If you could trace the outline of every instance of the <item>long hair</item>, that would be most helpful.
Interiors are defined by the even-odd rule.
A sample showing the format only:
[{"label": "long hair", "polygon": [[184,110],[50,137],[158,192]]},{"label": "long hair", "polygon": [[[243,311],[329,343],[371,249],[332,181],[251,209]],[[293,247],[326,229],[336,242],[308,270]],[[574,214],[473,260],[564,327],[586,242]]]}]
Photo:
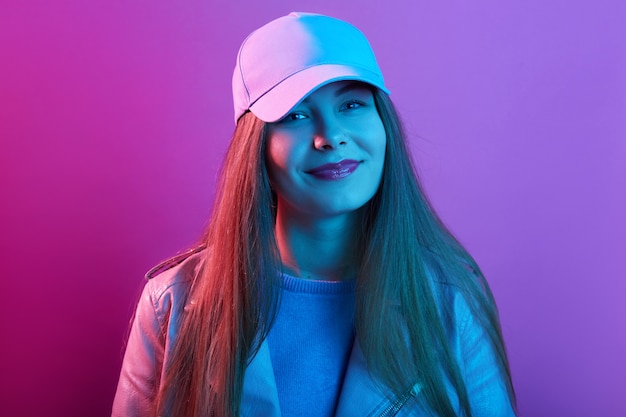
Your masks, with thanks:
[{"label": "long hair", "polygon": [[280,269],[279,257],[274,235],[274,208],[273,195],[266,172],[264,152],[265,124],[248,112],[239,120],[224,161],[216,195],[216,201],[207,230],[199,243],[206,248],[202,268],[194,280],[179,324],[179,333],[155,403],[157,416],[239,416],[245,370],[249,360],[254,356],[271,325],[278,300],[273,281]]},{"label": "long hair", "polygon": [[[447,342],[444,320],[449,306],[439,306],[432,276],[435,270],[438,280],[455,287],[485,330],[493,347],[513,405],[515,398],[494,299],[477,264],[440,221],[421,188],[405,142],[405,136],[396,110],[386,94],[374,89],[375,102],[387,135],[387,147],[382,181],[376,194],[363,210],[362,238],[357,249],[360,258],[355,321],[356,334],[371,372],[397,395],[403,395],[418,382],[428,405],[436,415],[454,415],[453,406],[447,393],[446,380],[455,388],[463,415],[471,416],[469,400],[459,367]],[[276,215],[275,197],[271,189],[265,161],[266,127],[251,113],[246,113],[239,120],[223,166],[214,208],[207,231],[199,244],[207,246],[203,268],[195,279],[189,294],[189,308],[182,314],[178,339],[173,349],[155,404],[158,415],[239,416],[246,367],[271,328],[279,300],[274,283],[281,265],[273,229]]]},{"label": "long hair", "polygon": [[454,415],[453,407],[445,387],[446,379],[456,391],[460,407],[465,416],[471,416],[470,403],[460,370],[447,340],[444,319],[450,318],[452,306],[440,305],[438,298],[441,284],[452,286],[460,293],[472,313],[484,329],[494,349],[500,373],[503,377],[513,408],[516,402],[495,301],[483,274],[475,261],[446,227],[432,208],[420,183],[406,144],[403,128],[392,102],[386,94],[375,91],[375,101],[387,135],[387,147],[382,181],[376,194],[366,207],[361,265],[357,290],[356,333],[370,370],[399,396],[418,383],[434,415]]}]

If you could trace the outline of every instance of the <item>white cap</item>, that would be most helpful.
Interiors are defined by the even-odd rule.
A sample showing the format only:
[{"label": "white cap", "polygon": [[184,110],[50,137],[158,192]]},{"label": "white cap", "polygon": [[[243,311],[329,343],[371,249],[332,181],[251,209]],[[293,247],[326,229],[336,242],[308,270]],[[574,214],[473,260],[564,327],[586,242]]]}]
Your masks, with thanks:
[{"label": "white cap", "polygon": [[326,84],[341,80],[356,80],[370,84],[388,93],[379,67],[372,49],[364,34],[349,23],[333,18],[317,14],[303,13],[292,13],[272,21],[253,32],[245,39],[239,51],[232,81],[235,123],[248,109],[264,122],[274,122],[283,118],[286,114],[312,91]]}]

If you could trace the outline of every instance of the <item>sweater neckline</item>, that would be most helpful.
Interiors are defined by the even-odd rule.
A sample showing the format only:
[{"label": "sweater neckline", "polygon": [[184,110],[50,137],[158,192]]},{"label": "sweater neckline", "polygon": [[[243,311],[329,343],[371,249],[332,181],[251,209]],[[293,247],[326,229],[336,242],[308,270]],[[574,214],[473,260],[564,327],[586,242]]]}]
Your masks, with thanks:
[{"label": "sweater neckline", "polygon": [[308,280],[306,279],[295,277],[286,273],[282,273],[279,286],[284,290],[297,293],[318,294],[345,294],[354,293],[356,289],[356,278],[347,280],[339,281]]}]

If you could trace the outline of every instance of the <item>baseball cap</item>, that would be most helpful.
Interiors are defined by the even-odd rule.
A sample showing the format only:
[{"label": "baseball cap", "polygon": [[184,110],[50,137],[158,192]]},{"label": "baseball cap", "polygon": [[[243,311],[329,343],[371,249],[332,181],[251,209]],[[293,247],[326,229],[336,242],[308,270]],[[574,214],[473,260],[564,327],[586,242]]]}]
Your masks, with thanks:
[{"label": "baseball cap", "polygon": [[344,21],[319,14],[294,12],[270,22],[250,34],[244,41],[239,50],[232,82],[235,123],[248,109],[264,122],[274,122],[280,120],[295,106],[314,90],[331,82],[342,80],[356,80],[370,84],[389,94],[373,51],[367,39],[362,32],[352,25]]}]

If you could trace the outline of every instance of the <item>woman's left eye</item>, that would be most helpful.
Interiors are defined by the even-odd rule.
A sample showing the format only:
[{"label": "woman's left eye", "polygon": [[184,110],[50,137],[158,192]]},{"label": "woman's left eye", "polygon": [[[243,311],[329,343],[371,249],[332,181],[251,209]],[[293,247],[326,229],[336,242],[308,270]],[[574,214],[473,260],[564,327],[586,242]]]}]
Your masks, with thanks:
[{"label": "woman's left eye", "polygon": [[358,108],[364,105],[364,103],[358,100],[351,100],[347,102],[342,106],[346,109],[349,110],[350,110]]}]

